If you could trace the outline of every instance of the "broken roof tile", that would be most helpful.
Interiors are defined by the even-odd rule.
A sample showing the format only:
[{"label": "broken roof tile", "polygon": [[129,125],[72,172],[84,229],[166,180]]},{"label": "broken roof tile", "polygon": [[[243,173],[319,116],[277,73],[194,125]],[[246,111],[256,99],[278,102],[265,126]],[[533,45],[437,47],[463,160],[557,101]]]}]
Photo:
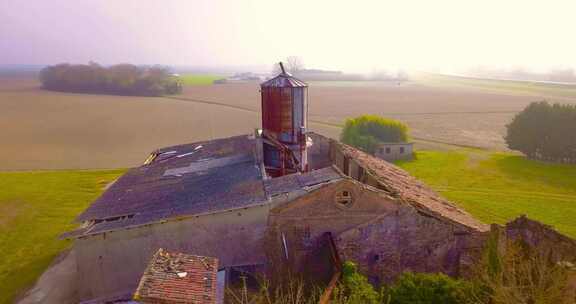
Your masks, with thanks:
[{"label": "broken roof tile", "polygon": [[218,259],[181,253],[175,253],[169,252],[163,249],[159,249],[154,255],[144,273],[134,294],[134,300],[144,303],[164,303],[168,304],[173,303],[216,303],[216,291],[218,264]]}]

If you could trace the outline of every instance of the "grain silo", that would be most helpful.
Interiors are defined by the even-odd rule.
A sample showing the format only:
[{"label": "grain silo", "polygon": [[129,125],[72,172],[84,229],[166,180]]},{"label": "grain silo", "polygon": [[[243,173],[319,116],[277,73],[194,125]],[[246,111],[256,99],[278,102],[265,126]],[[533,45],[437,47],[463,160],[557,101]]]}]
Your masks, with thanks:
[{"label": "grain silo", "polygon": [[273,177],[280,176],[296,172],[304,172],[308,170],[308,163],[306,153],[306,137],[308,102],[308,87],[306,83],[293,77],[286,71],[280,62],[281,73],[275,77],[261,84],[262,108],[262,124],[264,143],[263,149],[264,163],[268,174]]}]

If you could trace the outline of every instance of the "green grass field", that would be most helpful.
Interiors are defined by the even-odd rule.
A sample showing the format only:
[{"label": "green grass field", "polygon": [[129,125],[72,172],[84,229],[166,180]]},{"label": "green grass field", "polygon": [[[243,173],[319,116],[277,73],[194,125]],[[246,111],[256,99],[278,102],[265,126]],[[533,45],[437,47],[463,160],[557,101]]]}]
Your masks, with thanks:
[{"label": "green grass field", "polygon": [[461,77],[437,74],[421,73],[414,76],[414,80],[418,83],[429,86],[438,86],[456,88],[463,88],[482,89],[505,93],[514,94],[559,97],[576,97],[576,85],[547,83],[524,81],[502,80],[498,80],[475,78]]},{"label": "green grass field", "polygon": [[409,162],[400,162],[399,165],[426,183],[446,198],[456,203],[476,217],[486,223],[504,223],[522,214],[550,225],[569,236],[576,237],[576,166],[570,165],[549,164],[528,160],[521,156],[509,153],[491,152],[469,149],[461,149],[447,152],[423,151],[417,153],[417,160]]},{"label": "green grass field", "polygon": [[50,171],[28,172],[0,172],[0,257],[0,303],[12,303],[13,298],[32,284],[49,265],[58,254],[71,244],[66,241],[57,240],[58,235],[67,230],[74,228],[73,219],[84,209],[102,192],[104,187],[120,175],[125,170],[107,170],[103,171]]},{"label": "green grass field", "polygon": [[[551,225],[566,234],[576,238],[576,166],[548,164],[527,160],[520,156],[509,153],[493,152],[471,149],[459,149],[448,151],[418,151],[416,161],[402,162],[399,165],[443,195],[486,223],[503,223],[521,214]],[[69,246],[69,242],[57,240],[58,234],[73,228],[72,220],[100,194],[108,183],[118,177],[125,170],[105,170],[101,171],[50,171],[28,172],[0,172],[0,250],[2,257],[0,264],[0,303],[10,303],[14,297],[32,284],[60,252]]]},{"label": "green grass field", "polygon": [[224,77],[215,75],[211,75],[189,74],[185,74],[180,76],[181,79],[184,85],[211,85],[214,80],[225,78]]}]

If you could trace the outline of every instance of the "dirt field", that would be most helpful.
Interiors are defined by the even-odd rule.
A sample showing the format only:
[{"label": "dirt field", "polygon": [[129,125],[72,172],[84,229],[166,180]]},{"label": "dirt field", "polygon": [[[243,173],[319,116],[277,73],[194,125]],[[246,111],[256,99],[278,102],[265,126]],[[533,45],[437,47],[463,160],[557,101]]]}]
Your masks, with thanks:
[{"label": "dirt field", "polygon": [[[186,87],[184,94],[174,98],[125,97],[47,92],[38,88],[39,84],[33,79],[0,78],[0,170],[131,167],[140,164],[152,150],[163,146],[248,133],[259,125],[260,100],[258,83],[230,84]],[[504,149],[502,137],[506,124],[516,112],[532,101],[541,100],[542,96],[491,91],[483,89],[428,86],[415,83],[399,85],[388,83],[312,83],[310,89],[310,109],[311,129],[336,138],[340,132],[337,126],[347,117],[369,113],[403,120],[410,126],[413,136],[419,144],[426,146],[431,140],[499,149]]]}]

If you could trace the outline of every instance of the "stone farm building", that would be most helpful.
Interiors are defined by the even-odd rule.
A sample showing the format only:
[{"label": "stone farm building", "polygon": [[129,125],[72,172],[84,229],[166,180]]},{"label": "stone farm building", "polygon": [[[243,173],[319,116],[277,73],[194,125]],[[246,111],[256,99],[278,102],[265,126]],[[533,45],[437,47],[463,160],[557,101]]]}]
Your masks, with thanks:
[{"label": "stone farm building", "polygon": [[[262,85],[263,129],[250,134],[164,148],[154,152],[142,166],[130,170],[109,187],[90,207],[78,216],[79,228],[62,236],[73,240],[77,261],[77,292],[81,301],[134,292],[151,259],[160,247],[172,252],[217,258],[219,268],[250,267],[258,269],[277,263],[299,271],[320,273],[327,267],[321,259],[327,236],[342,260],[353,260],[374,283],[390,280],[403,271],[442,272],[455,276],[465,273],[477,258],[491,228],[441,197],[401,169],[385,161],[329,138],[307,131],[307,85],[284,72]],[[567,248],[576,248],[572,239],[561,237]],[[556,232],[548,232],[558,238]]]}]

